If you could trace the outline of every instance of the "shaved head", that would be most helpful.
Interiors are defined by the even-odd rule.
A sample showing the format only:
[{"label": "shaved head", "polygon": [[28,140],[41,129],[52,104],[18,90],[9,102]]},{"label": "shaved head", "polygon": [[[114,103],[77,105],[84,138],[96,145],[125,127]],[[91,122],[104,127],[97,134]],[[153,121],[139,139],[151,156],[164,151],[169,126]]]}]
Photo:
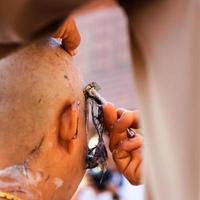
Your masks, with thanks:
[{"label": "shaved head", "polygon": [[[2,169],[9,166],[21,164],[38,148],[42,147],[42,152],[46,152],[44,156],[40,151],[39,157],[42,157],[33,162],[34,167],[42,160],[46,159],[47,155],[52,155],[51,162],[53,162],[53,153],[55,153],[55,149],[68,149],[68,159],[74,159],[79,161],[77,174],[80,174],[77,182],[81,179],[84,169],[85,141],[84,98],[82,92],[82,86],[77,69],[73,64],[72,58],[61,48],[57,42],[52,39],[47,41],[39,41],[18,51],[14,54],[5,58],[0,61],[0,150],[0,168]],[[72,119],[74,115],[69,114],[68,108],[73,109],[74,102],[80,102],[80,112],[78,118],[77,128],[80,135],[74,148],[69,141],[62,141],[60,132],[66,131],[65,135],[71,134],[68,128],[60,129],[63,127],[62,122],[62,116],[66,111],[66,120],[67,127],[71,127],[74,123]],[[49,142],[47,138],[50,132],[57,136],[54,142],[59,142],[51,154],[52,142]],[[71,171],[73,166],[68,165],[67,165]],[[59,176],[65,175],[62,172]],[[40,165],[40,170],[44,169]],[[50,172],[56,176],[55,172]],[[54,157],[58,157],[57,153]],[[58,165],[61,172],[60,165]],[[54,162],[60,162],[58,160]]]}]

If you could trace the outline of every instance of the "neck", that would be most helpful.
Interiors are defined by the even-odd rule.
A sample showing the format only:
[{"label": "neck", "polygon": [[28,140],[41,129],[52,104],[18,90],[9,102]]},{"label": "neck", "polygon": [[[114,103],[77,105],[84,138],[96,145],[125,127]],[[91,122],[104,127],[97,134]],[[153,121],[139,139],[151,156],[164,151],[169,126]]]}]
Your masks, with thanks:
[{"label": "neck", "polygon": [[5,192],[13,195],[23,200],[47,200],[51,198],[55,195],[56,190],[60,188],[61,187],[63,183],[61,179],[56,178],[52,178],[44,173],[47,170],[43,170],[40,167],[41,171],[34,171],[28,167],[26,163],[22,164],[24,165],[17,165],[5,168],[1,170],[0,171],[0,190],[1,192]]},{"label": "neck", "polygon": [[35,151],[30,155],[27,158],[22,164],[17,165],[9,166],[8,162],[6,166],[10,167],[5,167],[4,163],[0,163],[0,191],[3,192],[9,193],[23,200],[46,200],[52,197],[58,187],[56,187],[56,185],[55,180],[52,180],[52,179],[47,173],[48,170],[43,167],[43,161],[36,162],[35,158],[38,158],[37,153],[38,155],[38,148],[37,151]]},{"label": "neck", "polygon": [[36,188],[37,185],[39,181],[39,177],[37,178],[32,176],[32,174],[23,166],[25,165],[16,165],[14,166],[13,166],[0,170],[0,191],[12,194],[24,200],[40,199],[41,195]]}]

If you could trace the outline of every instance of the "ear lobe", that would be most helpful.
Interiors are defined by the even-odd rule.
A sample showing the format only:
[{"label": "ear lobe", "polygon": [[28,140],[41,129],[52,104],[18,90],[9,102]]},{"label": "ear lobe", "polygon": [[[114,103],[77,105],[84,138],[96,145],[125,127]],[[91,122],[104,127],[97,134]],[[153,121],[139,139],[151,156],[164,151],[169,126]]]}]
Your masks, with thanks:
[{"label": "ear lobe", "polygon": [[62,115],[61,114],[60,129],[60,138],[65,141],[69,141],[75,138],[77,134],[78,121],[79,115],[79,108],[80,104],[79,101],[75,101],[74,103],[67,107],[65,109]]}]

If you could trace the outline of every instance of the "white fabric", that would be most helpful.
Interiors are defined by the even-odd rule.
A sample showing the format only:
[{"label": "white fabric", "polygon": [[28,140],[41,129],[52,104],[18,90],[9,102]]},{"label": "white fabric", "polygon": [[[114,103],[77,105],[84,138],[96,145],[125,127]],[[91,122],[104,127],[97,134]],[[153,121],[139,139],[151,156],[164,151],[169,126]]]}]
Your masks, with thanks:
[{"label": "white fabric", "polygon": [[161,0],[159,1],[150,1],[147,6],[142,6],[132,10],[131,27],[133,42],[135,69],[140,106],[142,113],[142,124],[145,136],[145,174],[146,200],[200,200],[199,189],[199,166],[200,156],[199,158],[200,142],[199,138],[200,130],[200,46],[200,0]]},{"label": "white fabric", "polygon": [[106,191],[101,193],[97,193],[92,189],[94,188],[88,187],[84,187],[80,192],[78,196],[78,200],[113,200],[112,195],[111,193]]},{"label": "white fabric", "polygon": [[144,200],[144,187],[143,185],[135,186],[131,185],[127,180],[127,179],[124,178],[123,183],[123,184],[119,189],[120,200]]}]

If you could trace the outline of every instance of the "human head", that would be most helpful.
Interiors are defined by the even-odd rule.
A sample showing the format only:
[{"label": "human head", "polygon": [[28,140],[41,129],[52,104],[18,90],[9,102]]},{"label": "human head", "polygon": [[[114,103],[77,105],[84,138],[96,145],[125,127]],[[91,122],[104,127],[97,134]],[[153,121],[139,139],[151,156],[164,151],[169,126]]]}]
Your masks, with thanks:
[{"label": "human head", "polygon": [[[52,40],[46,41],[39,41],[5,58],[0,61],[0,154],[0,175],[8,171],[11,177],[6,183],[14,181],[23,190],[32,194],[37,193],[38,197],[44,200],[49,199],[69,199],[77,187],[84,173],[85,165],[86,140],[84,106],[84,97],[82,91],[82,86],[78,72],[71,58],[65,51],[60,48],[58,43]],[[20,174],[17,178],[12,174]],[[2,184],[0,184],[0,191],[2,188]],[[26,199],[26,193],[23,197]],[[21,173],[24,169],[26,172]]]}]

